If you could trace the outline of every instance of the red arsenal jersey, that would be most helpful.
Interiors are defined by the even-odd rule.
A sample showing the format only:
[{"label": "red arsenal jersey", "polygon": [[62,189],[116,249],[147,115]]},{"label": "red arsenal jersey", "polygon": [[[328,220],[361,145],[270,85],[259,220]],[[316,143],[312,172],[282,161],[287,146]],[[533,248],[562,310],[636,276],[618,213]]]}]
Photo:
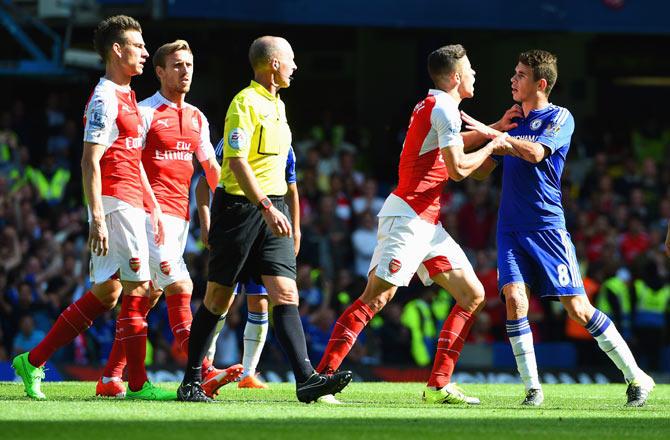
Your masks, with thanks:
[{"label": "red arsenal jersey", "polygon": [[200,163],[214,156],[214,150],[211,144],[208,121],[202,112],[195,107],[186,103],[181,107],[163,97],[159,91],[143,101],[139,104],[146,133],[142,161],[152,188],[163,213],[189,220],[189,191],[193,170],[193,154]]},{"label": "red arsenal jersey", "polygon": [[101,78],[86,104],[84,118],[84,142],[105,146],[105,151],[100,161],[102,185],[103,207],[106,214],[119,208],[119,200],[139,208],[143,208],[143,195],[140,178],[141,142],[143,127],[134,93],[129,86],[120,86],[109,80]]},{"label": "red arsenal jersey", "polygon": [[399,165],[399,182],[397,188],[387,199],[378,216],[418,216],[426,221],[434,224],[438,223],[440,208],[439,200],[448,176],[447,170],[440,149],[464,144],[460,135],[461,121],[457,103],[451,96],[441,90],[430,90],[429,95],[415,106],[404,143]]}]

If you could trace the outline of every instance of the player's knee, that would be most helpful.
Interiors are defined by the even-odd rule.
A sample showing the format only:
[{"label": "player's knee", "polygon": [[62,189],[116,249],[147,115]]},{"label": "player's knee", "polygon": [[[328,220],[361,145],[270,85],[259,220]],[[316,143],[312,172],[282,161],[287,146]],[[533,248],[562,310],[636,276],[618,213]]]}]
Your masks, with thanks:
[{"label": "player's knee", "polygon": [[219,315],[227,312],[233,299],[233,289],[228,287],[219,285],[217,286],[211,286],[209,284],[203,303],[204,305],[211,313]]},{"label": "player's knee", "polygon": [[273,299],[273,303],[277,305],[298,305],[299,301],[298,293],[292,289],[288,287],[284,288],[281,288],[274,292],[272,292]]},{"label": "player's knee", "polygon": [[573,301],[565,305],[565,307],[569,317],[571,319],[583,326],[585,326],[588,322],[593,313],[593,307],[587,302],[577,301]]},{"label": "player's knee", "polygon": [[480,309],[484,302],[485,293],[483,287],[481,284],[469,290],[464,302],[464,304],[459,304],[464,310],[468,312],[473,313]]},{"label": "player's knee", "polygon": [[113,281],[109,281],[100,285],[96,285],[91,289],[93,293],[103,305],[106,309],[110,310],[115,307],[121,295],[122,291],[120,283]]},{"label": "player's knee", "polygon": [[165,295],[169,296],[177,294],[191,294],[193,289],[193,285],[191,279],[187,280],[183,280],[177,281],[171,284],[165,288]]},{"label": "player's knee", "polygon": [[527,298],[525,294],[515,290],[511,290],[504,293],[508,317],[514,319],[519,319],[527,315]]}]

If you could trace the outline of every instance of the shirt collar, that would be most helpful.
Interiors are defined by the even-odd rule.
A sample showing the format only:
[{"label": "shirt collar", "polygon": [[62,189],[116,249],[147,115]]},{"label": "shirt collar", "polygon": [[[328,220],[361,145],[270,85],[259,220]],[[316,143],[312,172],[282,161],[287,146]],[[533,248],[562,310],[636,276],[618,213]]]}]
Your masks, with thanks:
[{"label": "shirt collar", "polygon": [[131,90],[130,86],[122,86],[104,77],[101,77],[99,83],[100,84],[106,87],[110,87],[115,89],[119,91],[127,93],[131,91]]},{"label": "shirt collar", "polygon": [[526,115],[526,119],[534,117],[541,114],[545,112],[553,107],[553,103],[548,103],[548,105],[542,108],[538,109],[531,110],[527,116]]},{"label": "shirt collar", "polygon": [[272,101],[275,101],[279,99],[279,95],[278,94],[275,96],[270,93],[265,87],[253,80],[251,80],[250,85],[257,93]]},{"label": "shirt collar", "polygon": [[178,109],[178,108],[177,104],[169,100],[163,96],[160,92],[161,91],[157,91],[154,95],[154,99],[155,99],[162,104],[164,104],[172,108]]},{"label": "shirt collar", "polygon": [[439,89],[429,89],[428,94],[430,96],[445,95],[449,97],[452,101],[456,102],[456,100],[448,93],[443,90]]}]

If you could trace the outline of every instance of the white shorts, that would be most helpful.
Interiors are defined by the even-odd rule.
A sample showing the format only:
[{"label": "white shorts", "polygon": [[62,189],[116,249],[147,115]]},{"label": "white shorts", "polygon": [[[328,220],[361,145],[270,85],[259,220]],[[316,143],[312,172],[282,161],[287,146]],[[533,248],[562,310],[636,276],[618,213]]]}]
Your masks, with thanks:
[{"label": "white shorts", "polygon": [[120,272],[119,276],[122,281],[150,281],[149,260],[149,252],[146,232],[143,226],[146,215],[143,209],[128,206],[111,212],[104,216],[108,232],[108,240],[109,250],[106,256],[91,255],[90,266],[90,278],[93,283],[101,283],[106,281],[118,271]]},{"label": "white shorts", "polygon": [[470,262],[461,248],[445,230],[441,224],[434,225],[417,217],[379,217],[378,242],[371,260],[369,272],[376,268],[376,276],[396,286],[407,286],[416,272],[425,286],[432,285],[432,276],[455,269],[471,268]]},{"label": "white shorts", "polygon": [[162,289],[177,281],[190,280],[190,275],[183,259],[183,255],[188,237],[189,226],[189,222],[181,218],[163,214],[162,219],[164,230],[164,244],[158,247],[155,243],[151,223],[150,215],[146,215],[145,223],[149,249],[149,265],[151,274],[151,278],[154,288]]}]

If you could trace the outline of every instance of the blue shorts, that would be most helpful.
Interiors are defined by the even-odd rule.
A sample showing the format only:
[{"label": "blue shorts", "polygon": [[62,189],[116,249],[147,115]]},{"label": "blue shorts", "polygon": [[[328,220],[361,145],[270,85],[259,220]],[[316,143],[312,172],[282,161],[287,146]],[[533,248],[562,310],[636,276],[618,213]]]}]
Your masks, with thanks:
[{"label": "blue shorts", "polygon": [[571,296],[585,294],[583,283],[575,253],[575,248],[571,240],[570,235],[565,229],[552,229],[547,230],[520,232],[498,232],[497,236],[498,258],[498,287],[500,294],[505,285],[515,282],[521,282],[530,286],[531,292],[550,299],[556,299],[561,296]]},{"label": "blue shorts", "polygon": [[255,283],[253,280],[249,280],[244,283],[238,283],[235,287],[234,292],[236,295],[241,292],[243,292],[247,295],[267,295],[267,291],[263,285]]}]

